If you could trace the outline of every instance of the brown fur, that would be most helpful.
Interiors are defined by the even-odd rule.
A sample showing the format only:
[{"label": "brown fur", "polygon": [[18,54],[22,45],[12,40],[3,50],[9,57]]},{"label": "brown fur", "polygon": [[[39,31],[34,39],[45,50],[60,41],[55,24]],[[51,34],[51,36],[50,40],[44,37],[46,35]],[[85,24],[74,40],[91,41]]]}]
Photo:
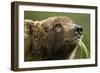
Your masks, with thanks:
[{"label": "brown fur", "polygon": [[70,57],[73,52],[77,46],[77,45],[79,41],[80,40],[73,40],[76,36],[73,31],[74,26],[76,26],[73,21],[69,18],[64,16],[58,16],[54,17],[51,17],[41,21],[35,21],[35,22],[31,20],[25,20],[24,25],[25,23],[25,29],[24,27],[25,33],[24,31],[25,35],[25,47],[24,45],[25,49],[25,61],[36,60],[50,60],[65,59],[70,59]]}]

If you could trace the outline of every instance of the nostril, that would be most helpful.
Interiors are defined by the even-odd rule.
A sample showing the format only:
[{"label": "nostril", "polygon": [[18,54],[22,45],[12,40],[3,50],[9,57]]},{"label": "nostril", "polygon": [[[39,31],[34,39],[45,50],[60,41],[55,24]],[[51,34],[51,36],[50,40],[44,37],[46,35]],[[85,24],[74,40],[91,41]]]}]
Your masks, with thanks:
[{"label": "nostril", "polygon": [[77,28],[76,26],[75,33],[82,35],[83,33],[83,28],[81,26],[78,26]]}]

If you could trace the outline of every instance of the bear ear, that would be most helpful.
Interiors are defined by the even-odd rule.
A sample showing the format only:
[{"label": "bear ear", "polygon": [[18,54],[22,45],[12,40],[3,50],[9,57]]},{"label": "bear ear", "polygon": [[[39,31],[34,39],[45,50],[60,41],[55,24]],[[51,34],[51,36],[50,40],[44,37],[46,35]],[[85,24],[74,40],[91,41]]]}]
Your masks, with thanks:
[{"label": "bear ear", "polygon": [[34,25],[31,25],[35,27],[36,27],[40,25],[39,21],[35,21],[34,23],[33,21]]},{"label": "bear ear", "polygon": [[53,29],[55,32],[61,32],[62,30],[62,26],[59,22],[59,24],[56,24]]},{"label": "bear ear", "polygon": [[35,24],[34,23],[34,21],[29,19],[25,19],[24,22],[25,25],[28,26]]},{"label": "bear ear", "polygon": [[40,25],[39,21],[34,21],[31,26],[31,30],[34,31],[40,26]]},{"label": "bear ear", "polygon": [[28,29],[32,28],[33,24],[34,26],[34,21],[29,19],[25,19],[24,22],[24,26]]},{"label": "bear ear", "polygon": [[32,25],[34,25],[34,21],[29,19],[25,19],[24,22],[24,26],[25,34],[26,32],[29,36],[32,32]]}]

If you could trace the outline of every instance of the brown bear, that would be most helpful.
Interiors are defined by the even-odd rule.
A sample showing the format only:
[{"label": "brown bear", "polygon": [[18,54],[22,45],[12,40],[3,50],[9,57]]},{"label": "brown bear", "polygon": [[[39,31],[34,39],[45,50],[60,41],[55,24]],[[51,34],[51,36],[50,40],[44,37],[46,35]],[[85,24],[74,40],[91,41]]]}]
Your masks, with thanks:
[{"label": "brown bear", "polygon": [[25,61],[29,61],[33,60],[31,61],[40,60],[55,60],[70,59],[74,58],[75,53],[80,40],[82,39],[83,30],[81,26],[74,23],[73,20],[72,21],[69,17],[63,16],[57,16],[53,17],[50,17],[46,19],[39,21],[34,21],[26,19],[25,18],[24,25],[25,25],[24,30],[24,36],[25,36],[24,38],[25,42],[24,40],[25,46],[24,44],[25,50]]}]

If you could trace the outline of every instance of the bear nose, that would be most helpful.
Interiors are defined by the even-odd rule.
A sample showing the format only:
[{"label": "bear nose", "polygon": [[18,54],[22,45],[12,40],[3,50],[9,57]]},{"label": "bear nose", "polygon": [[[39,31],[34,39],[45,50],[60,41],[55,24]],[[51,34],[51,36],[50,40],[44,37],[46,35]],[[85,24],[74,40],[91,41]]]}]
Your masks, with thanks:
[{"label": "bear nose", "polygon": [[83,34],[83,28],[80,26],[76,26],[75,29],[75,33],[81,35]]}]

